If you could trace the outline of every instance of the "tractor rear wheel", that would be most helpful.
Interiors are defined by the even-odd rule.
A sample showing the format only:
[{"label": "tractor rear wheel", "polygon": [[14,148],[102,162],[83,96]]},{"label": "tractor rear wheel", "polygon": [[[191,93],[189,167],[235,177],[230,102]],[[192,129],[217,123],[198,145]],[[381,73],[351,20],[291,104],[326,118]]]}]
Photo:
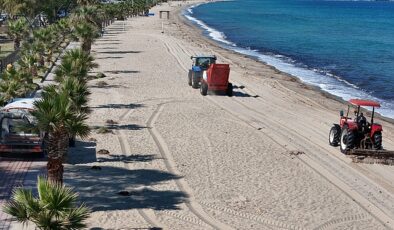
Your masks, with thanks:
[{"label": "tractor rear wheel", "polygon": [[330,129],[329,138],[329,143],[330,145],[335,147],[338,146],[339,142],[340,142],[340,138],[341,130],[339,125],[335,125]]},{"label": "tractor rear wheel", "polygon": [[378,150],[382,149],[382,133],[380,132],[376,132],[373,136],[373,140],[374,144],[373,142],[374,149]]},{"label": "tractor rear wheel", "polygon": [[228,88],[227,86],[226,94],[230,97],[234,96],[233,95],[233,87],[232,83],[228,83]]},{"label": "tractor rear wheel", "polygon": [[346,154],[348,150],[352,149],[354,148],[355,140],[355,135],[353,131],[349,129],[347,125],[345,125],[342,129],[341,133],[340,142],[340,149],[342,153]]},{"label": "tractor rear wheel", "polygon": [[192,72],[193,71],[189,70],[188,77],[188,85],[191,86],[192,86]]},{"label": "tractor rear wheel", "polygon": [[202,82],[201,84],[200,91],[201,95],[206,96],[208,91],[208,85],[206,83]]}]

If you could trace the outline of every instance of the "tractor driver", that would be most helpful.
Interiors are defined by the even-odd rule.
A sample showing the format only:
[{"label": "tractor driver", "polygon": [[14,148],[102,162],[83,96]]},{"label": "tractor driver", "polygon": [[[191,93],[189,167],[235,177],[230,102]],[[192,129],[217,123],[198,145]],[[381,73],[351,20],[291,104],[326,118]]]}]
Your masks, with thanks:
[{"label": "tractor driver", "polygon": [[357,123],[360,128],[361,131],[364,132],[366,131],[367,125],[367,121],[362,112],[361,112],[359,116],[357,118]]}]

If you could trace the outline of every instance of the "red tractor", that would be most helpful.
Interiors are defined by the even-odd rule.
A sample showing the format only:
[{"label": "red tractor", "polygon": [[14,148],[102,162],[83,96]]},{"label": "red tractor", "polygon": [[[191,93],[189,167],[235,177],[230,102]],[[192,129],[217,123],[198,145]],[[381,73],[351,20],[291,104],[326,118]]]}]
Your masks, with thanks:
[{"label": "red tractor", "polygon": [[208,91],[208,90],[213,91],[218,91],[225,92],[230,98],[233,94],[233,87],[232,83],[229,83],[229,77],[230,69],[229,64],[211,64],[207,70],[203,72],[203,75],[201,79],[201,83],[200,92],[203,96],[207,95]]},{"label": "red tractor", "polygon": [[[355,99],[352,99],[348,102],[358,107],[354,112],[356,114],[354,119],[349,117],[350,104],[348,107],[347,113],[345,117],[343,111],[340,112],[340,124],[334,124],[330,131],[329,136],[329,144],[333,146],[340,146],[341,152],[346,154],[350,151],[355,150],[382,150],[382,132],[383,130],[381,125],[374,122],[374,116],[375,108],[380,108],[380,103],[372,101]],[[370,122],[368,122],[364,115],[360,110],[360,106],[368,107],[372,107],[372,113]]]}]

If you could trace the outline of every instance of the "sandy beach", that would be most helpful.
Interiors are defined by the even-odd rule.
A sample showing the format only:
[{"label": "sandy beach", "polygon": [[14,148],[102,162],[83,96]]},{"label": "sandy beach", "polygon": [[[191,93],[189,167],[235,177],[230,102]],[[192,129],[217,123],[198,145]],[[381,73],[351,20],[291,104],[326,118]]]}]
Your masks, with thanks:
[{"label": "sandy beach", "polygon": [[[181,7],[178,2],[154,7],[151,11],[155,16],[131,18],[126,21],[117,21],[109,27],[103,37],[96,41],[91,50],[99,66],[92,75],[101,71],[108,77],[88,82],[92,92],[90,104],[92,111],[88,123],[93,127],[109,126],[110,133],[100,134],[93,130],[90,141],[79,141],[76,148],[71,149],[69,163],[65,165],[65,184],[73,186],[80,195],[80,199],[93,209],[89,222],[89,229],[147,229],[152,228],[175,229],[394,229],[394,166],[374,164],[357,164],[328,143],[328,133],[331,125],[339,121],[339,110],[347,108],[344,103],[264,64],[222,48],[203,36],[200,30],[189,24],[179,15]],[[235,86],[233,97],[215,95],[201,96],[199,91],[187,85],[187,72],[191,65],[190,56],[196,54],[216,54],[220,63],[229,63],[231,67],[230,80]],[[394,150],[394,124],[377,118],[384,128],[383,141],[384,148]],[[159,10],[170,10],[170,20],[159,18]],[[106,149],[111,154],[96,154],[99,149]],[[108,85],[98,85],[102,80]],[[119,194],[122,190],[126,196]]]}]

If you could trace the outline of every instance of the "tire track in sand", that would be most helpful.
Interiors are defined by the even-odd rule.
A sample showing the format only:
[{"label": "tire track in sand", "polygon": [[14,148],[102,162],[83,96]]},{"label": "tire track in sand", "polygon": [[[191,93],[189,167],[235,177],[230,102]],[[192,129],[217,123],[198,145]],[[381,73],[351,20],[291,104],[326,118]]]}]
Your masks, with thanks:
[{"label": "tire track in sand", "polygon": [[[343,192],[357,203],[361,208],[367,212],[386,227],[394,225],[393,224],[390,217],[366,198],[360,194],[350,186],[355,182],[348,179],[347,176],[340,169],[336,168],[328,162],[328,159],[324,159],[314,154],[314,151],[318,150],[319,148],[311,146],[307,147],[296,142],[289,143],[285,146],[276,141],[275,138],[286,137],[295,131],[289,128],[286,132],[280,130],[265,122],[262,116],[259,112],[236,100],[232,100],[247,109],[255,114],[251,115],[245,114],[238,115],[239,112],[235,113],[226,108],[224,105],[216,101],[212,98],[208,99],[229,113],[245,122],[255,129],[260,127],[263,124],[271,129],[276,130],[276,134],[272,133],[275,137],[269,136],[270,139],[287,150],[291,150],[288,148],[291,143],[295,148],[300,148],[308,150],[313,153],[310,157],[305,154],[297,156],[302,162]],[[298,138],[302,139],[301,143],[308,140],[302,135]],[[332,173],[341,174],[339,177]],[[280,127],[284,127],[280,124],[276,124]],[[347,179],[346,182],[341,179]],[[320,164],[323,162],[324,167]],[[326,167],[330,167],[330,169],[326,169]],[[256,118],[261,118],[257,120]]]},{"label": "tire track in sand", "polygon": [[[148,209],[137,209],[138,212],[142,217],[151,227],[160,228],[164,228],[163,224],[160,223],[157,219],[153,211]],[[128,144],[125,144],[125,142],[127,143],[128,142],[126,137],[125,137],[123,132],[118,130],[114,130],[121,148],[121,150],[126,156],[127,154],[125,153],[129,153],[131,152],[130,148]],[[130,169],[127,163],[125,162],[123,162],[124,167],[128,169]]]},{"label": "tire track in sand", "polygon": [[[220,211],[226,213],[245,219],[252,220],[263,224],[267,226],[272,226],[280,228],[284,228],[294,230],[305,230],[304,228],[297,226],[289,224],[269,218],[264,217],[260,215],[255,215],[248,213],[236,211],[232,209],[217,206],[204,201],[199,201],[199,204],[200,203],[206,207],[207,207],[216,211]],[[211,172],[210,168],[215,168],[208,162],[210,162],[212,157],[213,151],[212,144],[210,140],[206,134],[201,130],[201,128],[193,124],[190,125],[194,127],[192,128],[201,134],[200,135],[198,135],[203,137],[204,141],[209,148],[208,153],[209,151],[209,156],[207,159],[208,168],[208,172]],[[180,115],[186,118],[188,117],[182,113],[180,113]],[[212,185],[213,183],[210,178],[209,181]],[[212,196],[212,191],[210,191],[210,192]]]},{"label": "tire track in sand", "polygon": [[[151,210],[146,209],[146,210],[141,209],[137,209],[137,210],[139,214],[150,226],[155,227],[162,228],[163,226],[157,219],[153,211]],[[123,132],[118,130],[115,130],[115,135],[116,135],[121,148],[121,152],[125,155],[126,155],[131,152],[128,144],[124,144],[127,143],[127,138],[125,138]],[[119,116],[119,121],[121,121],[132,114],[135,110],[133,109],[127,109],[124,113]],[[123,162],[123,164],[124,168],[129,169],[131,169],[130,168],[126,162]],[[116,96],[118,100],[115,101],[119,101],[119,93],[115,93],[115,98]],[[135,103],[140,103],[144,101],[139,101],[141,102],[137,102]],[[115,155],[118,157],[120,156]]]},{"label": "tire track in sand", "polygon": [[[176,168],[175,162],[163,138],[157,130],[154,125],[160,114],[163,110],[165,103],[160,103],[150,117],[147,122],[147,126],[150,127],[148,130],[157,146],[162,157],[164,161],[166,167],[169,172],[176,175],[181,175]],[[188,201],[186,201],[186,205],[192,213],[204,222],[215,229],[232,229],[231,227],[213,218],[206,213],[198,202],[196,202],[193,193],[193,191],[188,185],[184,178],[177,179],[175,182],[179,190],[189,195]]]},{"label": "tire track in sand", "polygon": [[[334,175],[333,175],[328,171],[323,168],[320,164],[318,159],[313,159],[309,157],[305,156],[303,158],[299,157],[302,161],[320,175],[328,180],[332,184],[341,190],[352,199],[357,200],[356,202],[366,211],[376,218],[380,222],[385,226],[394,224],[390,222],[391,219],[377,207],[360,194],[359,194],[347,185]],[[179,59],[178,56],[167,42],[163,41],[166,47],[168,52],[174,56],[181,68],[187,71],[187,68],[182,64],[182,60]],[[224,109],[231,114],[239,119],[243,120],[248,123],[251,123],[244,119],[240,117],[238,113],[234,113],[225,108],[217,102],[210,98],[208,99],[218,106]],[[253,111],[246,105],[239,101],[235,101],[239,104],[248,110]],[[260,123],[262,120],[256,121],[252,123]],[[254,128],[255,124],[249,124]]]},{"label": "tire track in sand", "polygon": [[[202,220],[190,217],[180,214],[172,212],[169,210],[163,210],[161,212],[174,217],[176,218],[195,225],[202,227],[206,226],[206,225]],[[158,221],[156,216],[154,212],[150,210],[144,210],[138,209],[139,214],[153,227],[159,227],[159,226],[163,227],[163,224],[162,224]],[[131,152],[130,146],[125,144],[125,143],[129,143],[126,138],[124,134],[124,132],[116,130],[115,133],[116,134],[121,147],[122,152],[126,153],[127,152]],[[121,122],[128,117],[131,116],[135,109],[129,109],[119,116],[119,122]],[[150,99],[138,101],[135,103],[140,103],[144,102],[162,100],[171,100],[171,102],[178,102],[173,98],[152,98]],[[127,164],[125,162],[124,167],[129,168]]]}]

